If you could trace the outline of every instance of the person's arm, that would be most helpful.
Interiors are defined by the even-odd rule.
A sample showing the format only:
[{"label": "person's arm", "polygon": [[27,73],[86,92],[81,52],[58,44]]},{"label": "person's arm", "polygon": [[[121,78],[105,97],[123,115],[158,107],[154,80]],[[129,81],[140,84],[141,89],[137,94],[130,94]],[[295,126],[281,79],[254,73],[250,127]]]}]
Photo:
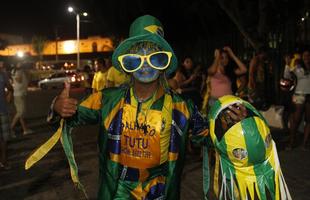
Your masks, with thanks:
[{"label": "person's arm", "polygon": [[208,69],[208,75],[212,76],[213,75],[216,73],[219,67],[220,63],[220,52],[217,48],[214,53],[214,60],[212,64]]},{"label": "person's arm", "polygon": [[196,79],[197,75],[196,73],[195,75],[195,73],[191,75],[188,79],[185,79],[185,77],[181,72],[177,72],[177,76],[181,77],[177,79],[179,79],[178,84],[179,88],[182,88],[188,85],[194,80]]},{"label": "person's arm", "polygon": [[69,97],[70,85],[69,83],[66,83],[64,89],[59,96],[55,98],[52,107],[54,113],[59,115],[63,118],[59,122],[59,126],[53,136],[46,142],[30,155],[26,161],[25,165],[25,169],[28,169],[32,166],[42,158],[56,145],[60,140],[70,166],[71,177],[74,183],[79,188],[84,191],[83,187],[79,180],[78,173],[78,168],[75,159],[73,148],[72,135],[71,137],[72,128],[78,126],[78,125],[95,124],[99,123],[100,116],[101,102],[101,92],[97,93],[91,95],[79,104],[78,105],[77,100]]},{"label": "person's arm", "polygon": [[70,85],[69,83],[66,83],[64,89],[59,96],[55,98],[52,104],[50,113],[48,118],[48,122],[56,122],[63,118],[69,125],[73,127],[82,124],[94,124],[98,123],[100,114],[102,93],[98,92],[90,95],[84,100],[79,103],[76,99],[69,97]]},{"label": "person's arm", "polygon": [[177,80],[173,78],[169,79],[167,81],[170,88],[175,91],[179,88]]},{"label": "person's arm", "polygon": [[249,77],[248,88],[251,89],[255,89],[255,80],[254,78],[257,67],[257,62],[256,58],[253,58],[250,62],[249,73]]},{"label": "person's arm", "polygon": [[240,75],[245,74],[247,72],[247,68],[245,64],[236,56],[230,47],[225,47],[223,48],[227,53],[228,51],[228,54],[234,61],[237,65],[238,68],[235,70],[235,74],[239,76]]},{"label": "person's arm", "polygon": [[174,78],[178,83],[179,86],[181,82],[184,81],[185,77],[183,75],[180,71],[181,70],[177,70],[176,74],[175,74]]}]

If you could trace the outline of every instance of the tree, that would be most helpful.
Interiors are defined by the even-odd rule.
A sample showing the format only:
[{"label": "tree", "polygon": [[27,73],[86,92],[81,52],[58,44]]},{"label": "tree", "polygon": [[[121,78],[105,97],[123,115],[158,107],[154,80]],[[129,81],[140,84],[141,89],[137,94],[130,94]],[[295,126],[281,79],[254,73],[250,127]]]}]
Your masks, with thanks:
[{"label": "tree", "polygon": [[47,39],[43,36],[34,36],[32,39],[32,47],[34,52],[38,55],[38,59],[39,65],[40,66],[43,59],[43,55],[44,49],[47,43]]}]

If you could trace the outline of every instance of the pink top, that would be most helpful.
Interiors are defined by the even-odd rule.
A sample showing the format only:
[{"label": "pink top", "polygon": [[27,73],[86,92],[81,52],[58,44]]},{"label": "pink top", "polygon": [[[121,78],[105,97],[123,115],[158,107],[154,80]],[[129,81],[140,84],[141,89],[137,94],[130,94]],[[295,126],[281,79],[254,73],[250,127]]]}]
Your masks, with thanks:
[{"label": "pink top", "polygon": [[226,95],[232,94],[231,86],[231,82],[227,76],[219,72],[218,72],[212,76],[211,77],[210,81],[211,91],[211,97],[219,98],[220,97]]}]

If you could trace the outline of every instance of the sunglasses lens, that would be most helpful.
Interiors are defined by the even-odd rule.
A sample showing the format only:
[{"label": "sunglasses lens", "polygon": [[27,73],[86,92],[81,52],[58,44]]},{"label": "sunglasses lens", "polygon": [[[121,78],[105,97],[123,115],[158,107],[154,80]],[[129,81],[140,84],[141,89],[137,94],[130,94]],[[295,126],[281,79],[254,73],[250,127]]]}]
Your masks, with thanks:
[{"label": "sunglasses lens", "polygon": [[150,60],[151,64],[155,67],[159,68],[163,68],[167,66],[169,64],[168,61],[169,63],[169,58],[168,54],[160,52],[161,53],[158,53],[151,55]]},{"label": "sunglasses lens", "polygon": [[126,55],[128,56],[124,56],[122,60],[122,63],[123,65],[126,69],[132,71],[130,70],[134,70],[140,66],[141,61],[141,57],[132,55]]}]

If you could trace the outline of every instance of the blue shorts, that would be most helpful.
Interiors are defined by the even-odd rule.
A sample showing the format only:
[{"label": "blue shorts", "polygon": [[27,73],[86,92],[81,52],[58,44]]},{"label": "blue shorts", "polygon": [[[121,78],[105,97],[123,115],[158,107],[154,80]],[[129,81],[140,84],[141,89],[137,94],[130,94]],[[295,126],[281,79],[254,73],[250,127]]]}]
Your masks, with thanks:
[{"label": "blue shorts", "polygon": [[7,141],[9,137],[10,131],[10,127],[9,118],[7,114],[0,114],[0,140]]}]

